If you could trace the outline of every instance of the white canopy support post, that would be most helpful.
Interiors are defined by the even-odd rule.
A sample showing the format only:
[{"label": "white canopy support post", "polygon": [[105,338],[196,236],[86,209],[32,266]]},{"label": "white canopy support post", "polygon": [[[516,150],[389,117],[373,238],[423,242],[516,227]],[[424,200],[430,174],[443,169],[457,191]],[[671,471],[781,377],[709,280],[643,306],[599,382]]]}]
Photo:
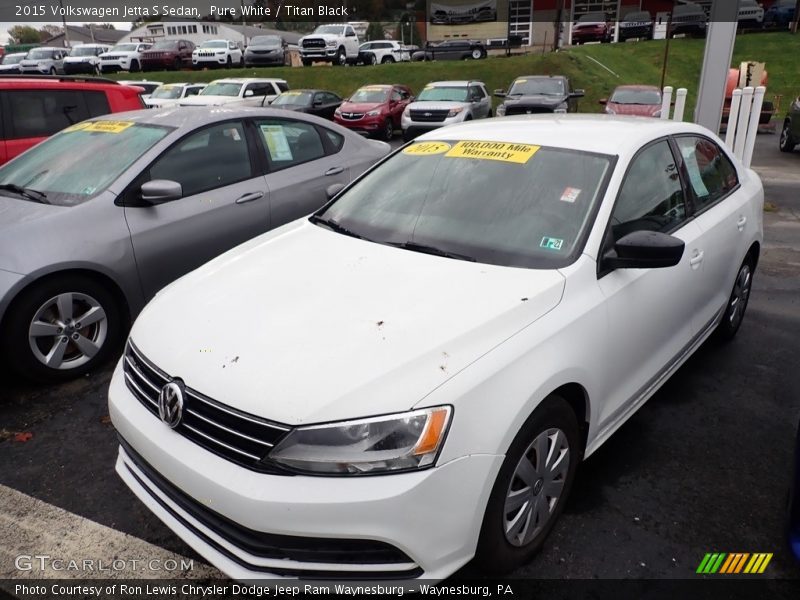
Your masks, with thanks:
[{"label": "white canopy support post", "polygon": [[743,164],[749,168],[751,164],[753,155],[755,142],[758,131],[759,122],[766,88],[763,86],[758,86],[754,92],[752,107],[750,113],[750,121],[747,129],[746,138],[744,149]]},{"label": "white canopy support post", "polygon": [[673,89],[671,86],[666,86],[663,88],[662,101],[661,114],[660,118],[665,120],[669,119],[671,104]]},{"label": "white canopy support post", "polygon": [[730,105],[725,142],[726,146],[732,151],[734,150],[734,143],[738,121],[739,112],[742,94],[742,89],[735,89],[732,94],[731,105]]},{"label": "white canopy support post", "polygon": [[687,88],[679,88],[676,92],[676,99],[674,111],[672,119],[678,122],[682,122],[684,118],[684,113],[686,101],[687,93]]},{"label": "white canopy support post", "polygon": [[748,86],[743,89],[740,107],[737,131],[734,146],[734,153],[739,160],[743,160],[746,134],[750,120],[750,113],[752,106],[752,102],[754,89]]}]

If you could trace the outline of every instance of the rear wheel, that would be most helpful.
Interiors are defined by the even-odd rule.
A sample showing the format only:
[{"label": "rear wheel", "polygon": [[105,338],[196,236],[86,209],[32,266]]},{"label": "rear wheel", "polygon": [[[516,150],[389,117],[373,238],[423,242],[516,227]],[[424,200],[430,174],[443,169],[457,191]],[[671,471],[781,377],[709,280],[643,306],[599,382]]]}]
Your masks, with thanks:
[{"label": "rear wheel", "polygon": [[382,59],[381,63],[383,64],[387,64],[394,63],[395,61],[394,57],[390,56],[386,56]]},{"label": "rear wheel", "polygon": [[797,144],[797,141],[793,137],[791,131],[791,122],[787,120],[784,125],[780,135],[779,147],[782,152],[792,152]]},{"label": "rear wheel", "polygon": [[372,65],[377,65],[378,63],[377,56],[374,54],[370,54],[369,57],[369,64]]},{"label": "rear wheel", "polygon": [[719,324],[715,333],[718,339],[722,341],[731,341],[741,326],[748,303],[752,285],[752,280],[755,268],[755,258],[751,255],[747,255],[737,274],[729,300],[722,320]]},{"label": "rear wheel", "polygon": [[475,60],[481,59],[483,55],[482,51],[478,48],[472,50],[471,54],[471,58]]},{"label": "rear wheel", "polygon": [[485,512],[476,553],[477,565],[490,574],[505,574],[529,561],[542,546],[560,514],[570,490],[582,453],[578,423],[572,408],[561,398],[552,394],[543,401],[526,422],[511,444],[493,487]]},{"label": "rear wheel", "polygon": [[83,276],[57,276],[33,285],[18,296],[7,313],[6,324],[0,336],[0,345],[12,368],[24,377],[37,381],[60,381],[80,376],[106,361],[116,349],[124,329],[122,314],[112,293],[96,280]]}]

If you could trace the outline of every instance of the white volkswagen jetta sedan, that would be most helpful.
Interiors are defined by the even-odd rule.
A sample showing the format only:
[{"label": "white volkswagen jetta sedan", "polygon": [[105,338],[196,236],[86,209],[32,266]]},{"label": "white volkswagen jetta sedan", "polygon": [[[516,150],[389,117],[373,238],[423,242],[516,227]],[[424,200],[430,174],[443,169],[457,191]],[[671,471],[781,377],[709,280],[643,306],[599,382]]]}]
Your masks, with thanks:
[{"label": "white volkswagen jetta sedan", "polygon": [[506,572],[529,560],[545,539],[564,506],[578,464],[619,428],[712,333],[730,340],[742,322],[762,241],[763,188],[757,174],[741,165],[708,130],[691,124],[638,118],[562,115],[517,117],[470,123],[433,131],[389,157],[346,188],[319,212],[249,241],[165,288],[140,314],[110,386],[110,410],[121,441],[116,470],[143,503],[198,552],[231,577],[445,578],[475,556],[488,572]]}]

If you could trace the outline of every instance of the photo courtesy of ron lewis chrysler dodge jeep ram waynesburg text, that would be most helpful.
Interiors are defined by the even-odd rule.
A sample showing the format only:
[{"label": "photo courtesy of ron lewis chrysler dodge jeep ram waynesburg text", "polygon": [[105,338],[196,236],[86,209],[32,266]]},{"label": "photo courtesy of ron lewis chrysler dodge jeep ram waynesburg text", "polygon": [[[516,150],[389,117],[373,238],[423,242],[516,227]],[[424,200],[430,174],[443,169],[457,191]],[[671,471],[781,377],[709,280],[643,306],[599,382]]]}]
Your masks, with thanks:
[{"label": "photo courtesy of ron lewis chrysler dodge jeep ram waynesburg text", "polygon": [[695,125],[662,120],[580,115],[534,116],[468,122],[429,132],[368,170],[319,210],[235,248],[163,289],[140,313],[112,379],[109,394],[110,415],[121,440],[116,470],[139,499],[197,552],[232,577],[444,579],[472,559],[489,572],[504,573],[533,558],[561,513],[578,465],[624,423],[711,334],[730,340],[742,322],[762,241],[763,186],[757,175],[734,158],[710,131]]}]

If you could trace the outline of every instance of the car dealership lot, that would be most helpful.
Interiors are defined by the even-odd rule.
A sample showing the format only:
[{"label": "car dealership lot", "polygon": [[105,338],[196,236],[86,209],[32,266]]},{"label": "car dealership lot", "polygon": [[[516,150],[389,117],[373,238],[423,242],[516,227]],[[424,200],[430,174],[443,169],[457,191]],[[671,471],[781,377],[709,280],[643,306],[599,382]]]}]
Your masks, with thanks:
[{"label": "car dealership lot", "polygon": [[[521,577],[650,577],[654,578],[691,577],[705,552],[774,552],[767,575],[789,577],[798,575],[783,541],[783,515],[794,432],[800,407],[800,383],[793,367],[800,324],[797,295],[800,290],[800,202],[793,192],[800,183],[797,166],[800,155],[780,155],[774,135],[759,138],[755,161],[764,178],[767,201],[776,205],[765,216],[765,243],[745,324],[735,341],[727,346],[701,349],[644,408],[581,468],[564,515],[539,556],[516,573]],[[106,391],[111,370],[110,364],[102,372],[55,387],[32,386],[13,380],[0,391],[0,483],[56,506],[186,557],[196,556],[130,494],[113,471],[117,440],[107,419]],[[15,576],[9,557],[37,552],[35,538],[10,535],[0,554],[0,574]],[[65,552],[81,555],[81,547],[67,545]],[[14,494],[0,487],[0,497]]]}]

